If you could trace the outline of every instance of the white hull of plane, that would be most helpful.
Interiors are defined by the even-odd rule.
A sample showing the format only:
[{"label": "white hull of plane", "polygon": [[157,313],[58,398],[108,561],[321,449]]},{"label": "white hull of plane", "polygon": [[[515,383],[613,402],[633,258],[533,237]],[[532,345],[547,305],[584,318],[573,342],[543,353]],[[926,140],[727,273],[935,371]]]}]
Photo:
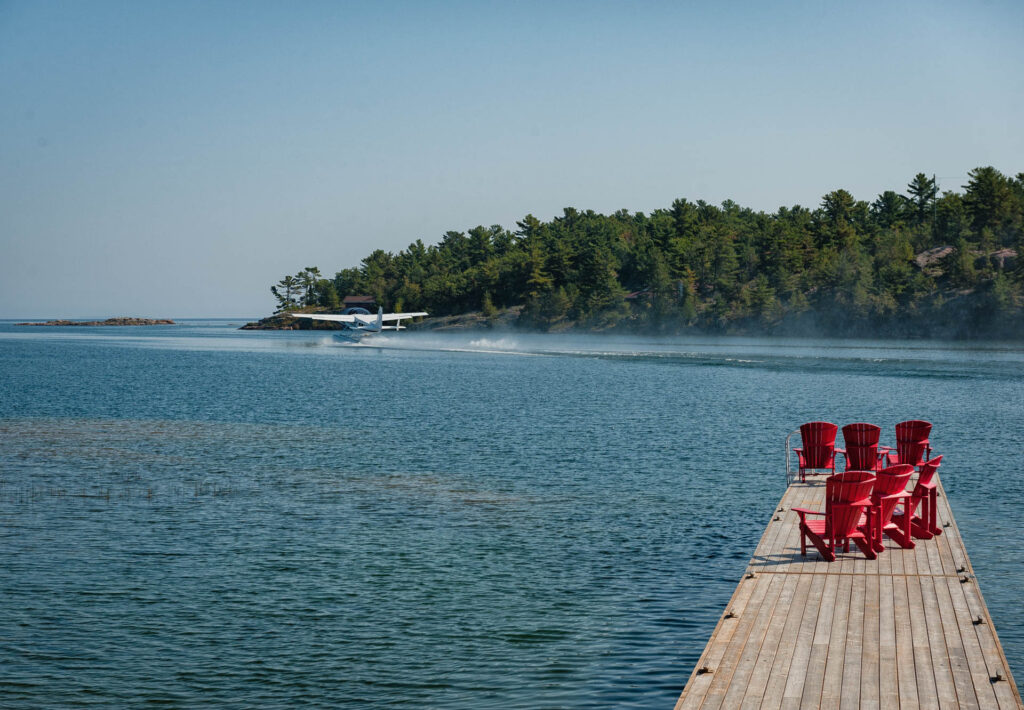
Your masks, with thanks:
[{"label": "white hull of plane", "polygon": [[343,331],[334,333],[333,337],[342,342],[348,344],[358,344],[368,333],[356,331],[351,332],[344,329]]}]

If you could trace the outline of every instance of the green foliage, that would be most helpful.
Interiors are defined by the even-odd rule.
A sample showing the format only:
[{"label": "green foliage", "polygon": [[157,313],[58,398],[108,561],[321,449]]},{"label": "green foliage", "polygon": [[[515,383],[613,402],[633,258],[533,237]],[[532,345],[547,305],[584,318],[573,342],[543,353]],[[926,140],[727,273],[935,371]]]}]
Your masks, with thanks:
[{"label": "green foliage", "polygon": [[976,284],[977,278],[974,255],[971,253],[970,246],[965,239],[961,238],[957,240],[954,252],[949,255],[946,260],[946,270],[953,285],[959,287],[972,287]]},{"label": "green foliage", "polygon": [[485,292],[481,308],[482,315],[487,318],[491,318],[497,315],[497,310],[494,305],[489,292]]},{"label": "green foliage", "polygon": [[[804,321],[837,333],[873,334],[883,324],[897,324],[905,333],[908,320],[931,321],[945,313],[1021,323],[1022,260],[999,249],[1024,249],[1024,172],[1010,179],[990,166],[972,170],[964,193],[946,192],[939,196],[935,178],[918,172],[902,194],[888,189],[868,204],[842,188],[825,194],[818,208],[781,207],[774,213],[754,212],[728,200],[720,206],[680,199],[648,215],[621,210],[609,215],[568,208],[547,223],[527,214],[511,232],[497,225],[446,232],[437,244],[427,245],[418,239],[396,255],[376,249],[355,268],[342,269],[329,281],[313,266],[283,279],[271,289],[280,311],[308,304],[335,310],[345,295],[369,295],[383,306],[447,315],[479,310],[491,318],[500,310],[521,305],[520,324],[545,330],[576,325],[591,328],[619,327],[769,330]],[[954,247],[941,262],[927,256],[930,249]]]},{"label": "green foliage", "polygon": [[934,234],[935,244],[952,244],[967,230],[968,224],[962,196],[951,192],[946,192],[936,201],[935,212]]},{"label": "green foliage", "polygon": [[891,190],[883,192],[871,206],[871,214],[876,224],[882,228],[888,228],[902,224],[908,211],[906,198]]},{"label": "green foliage", "polygon": [[974,232],[980,234],[985,228],[1001,234],[1006,223],[1012,220],[1012,204],[1014,193],[1011,182],[992,166],[975,168],[969,174],[969,183],[965,187],[964,204]]},{"label": "green foliage", "polygon": [[923,173],[918,173],[907,187],[908,200],[911,204],[914,224],[923,224],[930,221],[933,207],[938,191],[936,177],[929,178]]},{"label": "green foliage", "polygon": [[271,292],[277,300],[277,312],[280,312],[298,307],[299,303],[300,284],[296,277],[289,275],[283,278],[274,286],[270,287]]},{"label": "green foliage", "polygon": [[333,282],[327,279],[321,279],[316,282],[317,304],[322,307],[330,309],[336,309],[340,307],[341,301]]},{"label": "green foliage", "polygon": [[270,290],[277,300],[278,312],[305,306],[321,306],[329,308],[337,308],[340,304],[336,282],[322,278],[318,267],[308,267],[294,275],[286,276],[274,286]]}]

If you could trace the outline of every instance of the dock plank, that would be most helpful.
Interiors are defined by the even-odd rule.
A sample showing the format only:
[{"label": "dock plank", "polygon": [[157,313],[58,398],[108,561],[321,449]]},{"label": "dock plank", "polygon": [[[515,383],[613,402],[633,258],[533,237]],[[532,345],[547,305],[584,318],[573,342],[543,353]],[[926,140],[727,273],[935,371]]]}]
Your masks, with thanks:
[{"label": "dock plank", "polygon": [[713,678],[714,669],[719,665],[739,624],[738,614],[744,613],[755,586],[753,580],[745,578],[737,587],[726,610],[721,617],[706,648],[693,671],[685,689],[676,706],[677,710],[685,708],[699,708],[702,703]]},{"label": "dock plank", "polygon": [[754,710],[761,707],[771,674],[779,659],[778,654],[782,638],[790,616],[799,614],[801,610],[794,607],[793,602],[797,592],[799,577],[795,575],[775,575],[783,580],[777,605],[779,611],[771,621],[758,655],[754,662],[741,705],[741,710]]},{"label": "dock plank", "polygon": [[975,627],[972,621],[960,579],[946,577],[946,582],[969,666],[973,683],[977,692],[980,708],[997,708],[998,704],[985,659],[981,651],[981,647]]},{"label": "dock plank", "polygon": [[937,704],[940,709],[958,708],[957,693],[954,683],[953,674],[946,648],[946,641],[938,611],[938,604],[933,577],[922,577],[918,579],[921,593],[922,603],[920,612],[927,620],[925,627],[932,666],[932,672],[938,696]]},{"label": "dock plank", "polygon": [[[922,707],[918,692],[907,582],[907,576],[893,576],[893,607],[895,616],[896,648],[896,666],[899,700],[900,709],[915,710]],[[934,705],[924,705],[926,709]]]},{"label": "dock plank", "polygon": [[822,595],[822,603],[818,613],[811,643],[811,648],[800,701],[800,708],[821,708],[822,689],[826,663],[832,637],[833,616],[836,612],[836,601],[838,596],[839,576],[834,574],[825,576],[825,583]]},{"label": "dock plank", "polygon": [[810,657],[813,637],[819,611],[822,605],[822,593],[825,583],[825,575],[813,575],[811,585],[810,602],[806,608],[797,634],[782,700],[780,707],[787,708],[799,707]]},{"label": "dock plank", "polygon": [[765,598],[753,622],[750,634],[720,706],[727,708],[735,708],[740,706],[748,688],[765,640],[768,636],[769,628],[785,583],[785,575],[770,575],[765,578],[770,580],[770,585]]},{"label": "dock plank", "polygon": [[789,580],[796,580],[797,586],[790,610],[789,610],[779,643],[775,661],[772,664],[760,706],[763,710],[775,710],[781,706],[801,624],[805,614],[816,613],[817,605],[816,598],[809,596],[813,577],[809,575],[795,575],[786,575]]},{"label": "dock plank", "polygon": [[863,651],[865,604],[865,589],[866,579],[861,570],[851,579],[851,590],[844,657],[843,662],[839,710],[857,710],[860,706],[861,675]]},{"label": "dock plank", "polygon": [[938,519],[944,533],[904,550],[886,537],[885,550],[876,560],[868,560],[855,548],[838,554],[837,562],[826,563],[812,546],[801,557],[798,518],[792,507],[824,510],[824,478],[816,477],[790,485],[773,511],[747,567],[676,704],[676,708],[838,708],[842,710],[891,708],[1024,708],[973,571],[944,489],[938,479]]},{"label": "dock plank", "polygon": [[945,640],[947,657],[950,664],[959,704],[962,708],[979,708],[978,694],[971,677],[967,656],[956,619],[947,584],[947,577],[935,577],[930,580],[935,590],[938,614]]},{"label": "dock plank", "polygon": [[[931,639],[929,635],[922,590],[919,576],[907,577],[908,610],[911,635],[915,680],[920,706],[924,708],[935,708],[940,706],[931,653]],[[944,641],[942,647],[944,651]]]},{"label": "dock plank", "polygon": [[774,575],[757,576],[752,582],[754,587],[750,600],[745,611],[739,615],[739,623],[718,667],[714,669],[712,681],[702,707],[706,710],[714,710],[721,707],[726,693],[729,689],[735,672],[740,663],[740,657],[745,650],[759,612],[766,596]]},{"label": "dock plank", "polygon": [[894,600],[894,580],[891,575],[880,576],[879,583],[880,630],[879,641],[879,700],[882,708],[899,708],[899,690],[897,666],[897,651]]},{"label": "dock plank", "polygon": [[846,651],[849,640],[848,632],[851,614],[851,604],[853,584],[852,565],[849,573],[844,573],[839,576],[838,588],[830,635],[830,640],[827,644],[827,656],[824,669],[820,706],[834,708],[839,706],[842,693],[843,679],[846,660]]},{"label": "dock plank", "polygon": [[879,710],[880,706],[880,595],[880,575],[871,575],[865,577],[864,635],[861,665],[862,669],[861,702],[860,707],[864,710]]}]

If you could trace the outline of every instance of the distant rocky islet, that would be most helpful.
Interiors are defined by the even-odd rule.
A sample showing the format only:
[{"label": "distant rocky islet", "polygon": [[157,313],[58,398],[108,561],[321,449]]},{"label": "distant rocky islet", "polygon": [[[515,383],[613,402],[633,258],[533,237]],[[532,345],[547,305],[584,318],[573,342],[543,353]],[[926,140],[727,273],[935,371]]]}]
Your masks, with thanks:
[{"label": "distant rocky islet", "polygon": [[24,322],[14,324],[21,326],[139,326],[162,325],[175,325],[174,321],[170,319],[157,319],[126,317],[116,317],[100,321],[96,320],[92,321],[76,321],[61,319],[42,322]]}]

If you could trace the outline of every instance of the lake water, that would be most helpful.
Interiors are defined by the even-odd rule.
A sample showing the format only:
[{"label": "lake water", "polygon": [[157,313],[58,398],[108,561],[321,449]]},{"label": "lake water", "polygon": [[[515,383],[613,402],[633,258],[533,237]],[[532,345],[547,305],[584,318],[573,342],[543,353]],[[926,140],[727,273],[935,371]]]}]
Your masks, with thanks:
[{"label": "lake water", "polygon": [[1024,672],[1024,610],[1019,602],[1024,565],[1024,483],[1017,450],[1024,425],[1024,351],[1020,346],[702,338],[676,339],[408,333],[382,338],[378,347],[337,345],[321,332],[237,332],[238,321],[195,321],[152,328],[28,328],[0,322],[0,705],[7,707],[135,705],[361,707],[382,705],[463,708],[671,708],[785,488],[784,437],[804,420],[875,421],[891,444],[895,422],[918,417],[934,422],[933,448],[945,456],[941,474],[1012,669]]}]

